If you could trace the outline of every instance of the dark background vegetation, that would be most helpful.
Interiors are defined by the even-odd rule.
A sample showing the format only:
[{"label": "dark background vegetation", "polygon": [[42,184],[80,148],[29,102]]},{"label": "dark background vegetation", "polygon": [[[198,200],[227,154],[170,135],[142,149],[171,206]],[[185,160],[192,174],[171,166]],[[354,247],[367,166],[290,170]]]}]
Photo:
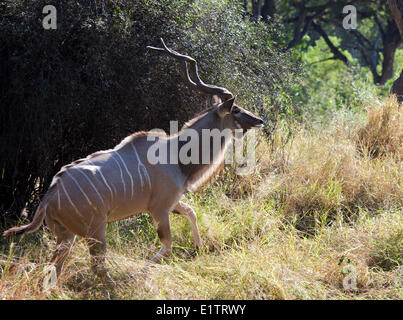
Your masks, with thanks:
[{"label": "dark background vegetation", "polygon": [[[175,50],[193,56],[198,61],[201,77],[205,82],[224,86],[237,95],[240,104],[258,113],[268,121],[266,132],[268,136],[279,119],[303,121],[332,108],[359,106],[374,94],[387,95],[401,71],[401,35],[398,28],[399,20],[391,13],[392,3],[401,11],[402,1],[237,1],[233,0],[215,1],[154,0],[140,1],[110,0],[89,1],[52,1],[58,12],[58,30],[44,30],[42,26],[42,9],[49,1],[14,0],[0,2],[0,227],[10,223],[26,205],[32,210],[46,190],[53,176],[63,165],[98,150],[111,148],[132,132],[157,128],[168,130],[170,120],[186,121],[206,106],[206,98],[193,94],[181,81],[177,65],[166,57],[146,50],[147,45],[159,46],[160,36]],[[348,32],[339,26],[344,17],[341,11],[345,4],[354,4],[357,8],[359,29]]]}]

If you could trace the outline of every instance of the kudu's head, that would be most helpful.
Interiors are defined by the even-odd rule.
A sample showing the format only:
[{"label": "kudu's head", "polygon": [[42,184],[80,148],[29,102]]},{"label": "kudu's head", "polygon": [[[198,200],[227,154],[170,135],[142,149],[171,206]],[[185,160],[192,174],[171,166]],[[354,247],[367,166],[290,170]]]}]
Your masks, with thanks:
[{"label": "kudu's head", "polygon": [[222,120],[222,125],[223,129],[232,129],[230,130],[242,129],[242,134],[246,133],[249,129],[256,128],[262,128],[264,124],[263,120],[250,112],[242,108],[234,103],[235,99],[233,96],[226,100],[222,101],[220,97],[215,94],[212,98],[212,107],[210,112],[215,112]]},{"label": "kudu's head", "polygon": [[216,114],[221,120],[221,129],[230,129],[234,131],[237,129],[242,129],[242,133],[246,133],[250,129],[263,127],[264,121],[250,112],[238,106],[234,103],[235,97],[230,91],[225,88],[203,83],[198,74],[197,63],[192,57],[181,54],[167,47],[162,38],[161,41],[163,48],[158,48],[150,46],[147,46],[147,48],[163,52],[178,60],[181,64],[181,74],[185,82],[191,89],[200,93],[212,95],[211,103],[211,107],[207,112]]}]

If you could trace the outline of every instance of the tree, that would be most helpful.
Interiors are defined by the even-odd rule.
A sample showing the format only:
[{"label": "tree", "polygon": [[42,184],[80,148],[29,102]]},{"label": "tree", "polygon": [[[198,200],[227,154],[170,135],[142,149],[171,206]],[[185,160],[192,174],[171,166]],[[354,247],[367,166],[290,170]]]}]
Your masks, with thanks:
[{"label": "tree", "polygon": [[[299,44],[305,35],[309,34],[312,38],[323,37],[333,55],[332,59],[338,59],[347,65],[349,62],[347,57],[343,54],[343,50],[348,50],[354,57],[359,58],[361,64],[369,68],[373,76],[374,84],[383,85],[393,76],[394,55],[397,49],[402,42],[402,36],[398,29],[402,26],[401,13],[401,6],[402,0],[397,4],[396,0],[389,0],[387,4],[384,0],[330,0],[326,2],[318,0],[302,1],[286,1],[275,0],[271,1],[265,1],[264,5],[270,4],[276,14],[285,27],[288,38],[284,48],[288,51]],[[348,5],[353,5],[357,11],[358,24],[356,29],[344,29],[342,20],[347,16],[343,12],[343,8]],[[263,1],[252,1],[252,17],[263,16]],[[330,35],[341,37],[343,41],[338,45],[334,44],[330,39]]]},{"label": "tree", "polygon": [[[403,20],[402,18],[403,4],[400,0],[398,4],[396,0],[388,0],[388,4],[392,13],[393,17],[398,28],[400,33],[400,36],[402,39],[403,35]],[[403,102],[403,70],[402,70],[398,79],[396,79],[391,89],[391,93],[397,95],[399,102]]]}]

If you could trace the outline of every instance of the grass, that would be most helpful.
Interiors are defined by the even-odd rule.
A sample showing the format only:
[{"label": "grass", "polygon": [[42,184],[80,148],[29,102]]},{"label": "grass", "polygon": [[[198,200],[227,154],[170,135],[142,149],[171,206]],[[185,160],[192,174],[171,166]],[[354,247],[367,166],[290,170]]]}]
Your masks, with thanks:
[{"label": "grass", "polygon": [[161,263],[150,269],[146,278],[138,276],[140,271],[159,248],[160,244],[151,220],[147,214],[108,225],[108,266],[116,283],[115,289],[106,296],[105,290],[90,270],[88,250],[83,240],[78,240],[73,248],[57,287],[46,291],[42,284],[55,241],[48,229],[9,243],[1,242],[0,267],[0,299],[103,299],[107,297],[126,299],[403,299],[403,280],[402,149],[402,110],[391,97],[378,106],[371,106],[364,114],[338,113],[326,128],[317,125],[288,128],[282,125],[274,132],[271,142],[261,137],[257,150],[258,164],[252,175],[237,177],[233,168],[227,168],[217,180],[204,190],[187,197],[185,201],[196,210],[204,247],[195,257],[191,257],[192,247],[190,226],[185,218],[175,215],[170,216],[174,243],[173,253]]}]

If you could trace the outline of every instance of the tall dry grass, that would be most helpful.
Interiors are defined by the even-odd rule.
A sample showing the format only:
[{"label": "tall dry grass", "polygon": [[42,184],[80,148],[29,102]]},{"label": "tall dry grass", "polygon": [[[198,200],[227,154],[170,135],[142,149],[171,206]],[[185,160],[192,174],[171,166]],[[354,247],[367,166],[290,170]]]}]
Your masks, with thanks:
[{"label": "tall dry grass", "polygon": [[234,199],[241,197],[246,191],[246,196],[252,196],[259,201],[272,201],[281,214],[295,223],[299,230],[310,232],[317,230],[318,226],[325,225],[339,218],[353,222],[363,209],[375,214],[379,210],[388,210],[402,205],[403,193],[402,184],[403,172],[402,168],[403,142],[402,111],[395,98],[391,97],[378,107],[370,106],[360,124],[356,117],[352,120],[340,115],[333,120],[332,124],[325,128],[290,127],[280,126],[274,134],[271,143],[262,140],[257,149],[258,165],[253,175],[241,179],[232,174],[230,179],[224,177],[218,185],[228,191],[227,194]]},{"label": "tall dry grass", "polygon": [[401,106],[398,104],[396,96],[391,96],[390,98],[385,100],[381,106],[368,106],[368,120],[365,126],[359,129],[357,133],[357,138],[356,142],[360,150],[366,155],[373,157],[377,157],[392,154],[396,154],[400,160],[402,160],[403,152],[403,120],[401,112]]},{"label": "tall dry grass", "polygon": [[159,248],[160,244],[151,220],[147,215],[108,225],[108,265],[116,282],[116,287],[106,292],[90,269],[87,249],[84,240],[79,240],[74,246],[58,285],[47,292],[43,287],[46,267],[55,243],[53,236],[47,231],[13,240],[13,247],[4,241],[0,242],[0,299],[97,299],[101,298],[142,299],[403,299],[403,279],[402,148],[401,108],[392,97],[378,107],[372,107],[362,114],[339,114],[327,127],[279,126],[270,142],[262,137],[257,146],[257,165],[251,175],[240,177],[235,175],[233,169],[227,168],[220,178],[201,192],[188,196],[185,201],[197,211],[200,231],[205,246],[195,257],[191,257],[192,246],[190,225],[185,218],[175,215],[171,217],[174,245],[172,253],[165,261],[150,270],[145,279],[136,275]]}]

